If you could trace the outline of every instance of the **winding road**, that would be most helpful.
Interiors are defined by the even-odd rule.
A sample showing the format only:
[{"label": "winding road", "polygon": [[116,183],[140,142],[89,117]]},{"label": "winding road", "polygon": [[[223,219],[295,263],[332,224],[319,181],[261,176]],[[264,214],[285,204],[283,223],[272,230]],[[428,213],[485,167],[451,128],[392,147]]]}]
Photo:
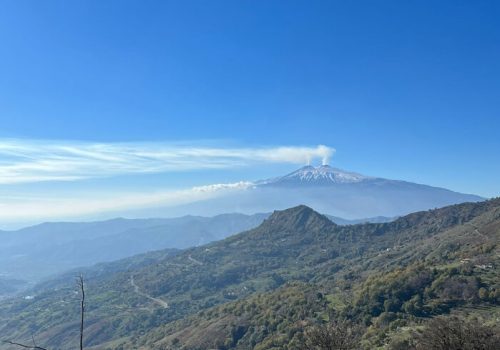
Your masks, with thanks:
[{"label": "winding road", "polygon": [[199,265],[203,265],[204,264],[200,261],[194,258],[190,255],[189,254],[188,258],[191,262],[195,262],[194,263]]},{"label": "winding road", "polygon": [[158,305],[164,308],[168,308],[169,304],[165,301],[158,298],[155,298],[146,293],[141,291],[137,285],[135,284],[134,277],[132,274],[130,278],[130,283],[133,288],[135,293],[140,295],[152,301]]},{"label": "winding road", "polygon": [[[132,274],[130,277],[130,283],[133,288],[134,293],[135,293],[150,300],[163,308],[169,308],[169,304],[165,301],[161,299],[153,297],[150,295],[140,290],[139,286],[135,283],[134,277]],[[190,255],[189,254],[188,259],[188,260],[198,265],[205,265],[200,261],[194,258]],[[184,265],[180,265],[176,264],[178,266],[182,266]]]}]

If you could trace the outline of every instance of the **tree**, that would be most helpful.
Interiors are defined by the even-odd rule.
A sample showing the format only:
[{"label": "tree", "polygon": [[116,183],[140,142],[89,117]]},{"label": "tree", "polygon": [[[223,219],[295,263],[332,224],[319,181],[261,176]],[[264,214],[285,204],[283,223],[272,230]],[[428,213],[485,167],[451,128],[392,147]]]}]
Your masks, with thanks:
[{"label": "tree", "polygon": [[337,320],[326,324],[321,324],[312,326],[305,330],[304,335],[305,341],[304,348],[308,350],[343,350],[358,349],[360,340],[362,334],[362,330],[360,326],[348,320]]},{"label": "tree", "polygon": [[81,294],[80,308],[81,310],[80,325],[80,350],[83,350],[83,342],[84,324],[85,304],[85,294],[84,283],[84,279],[82,274],[80,274],[77,281],[77,284],[80,290]]},{"label": "tree", "polygon": [[420,333],[415,334],[416,346],[416,350],[497,350],[500,343],[500,331],[498,326],[491,327],[483,324],[477,320],[469,321],[456,317],[436,317],[428,322],[424,330]]},{"label": "tree", "polygon": [[[83,350],[83,343],[84,325],[85,303],[85,288],[84,279],[82,274],[80,274],[77,279],[77,286],[81,294],[80,305],[80,331],[79,350]],[[33,344],[32,345],[21,343],[16,342],[8,340],[5,340],[4,343],[16,346],[21,348],[37,350],[48,350],[47,348],[41,347],[37,345],[33,336],[32,335],[32,340]]]}]

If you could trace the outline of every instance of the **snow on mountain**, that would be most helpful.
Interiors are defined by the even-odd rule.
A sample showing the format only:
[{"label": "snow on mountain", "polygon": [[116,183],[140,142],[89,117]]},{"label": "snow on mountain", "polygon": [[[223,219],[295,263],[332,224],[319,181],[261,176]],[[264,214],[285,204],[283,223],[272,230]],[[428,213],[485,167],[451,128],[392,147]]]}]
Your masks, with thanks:
[{"label": "snow on mountain", "polygon": [[328,165],[323,165],[315,167],[309,165],[301,168],[287,175],[271,179],[258,182],[257,185],[281,185],[292,184],[296,185],[301,184],[319,184],[323,185],[332,184],[337,184],[358,183],[371,178],[354,172],[349,172],[336,168],[334,168]]}]

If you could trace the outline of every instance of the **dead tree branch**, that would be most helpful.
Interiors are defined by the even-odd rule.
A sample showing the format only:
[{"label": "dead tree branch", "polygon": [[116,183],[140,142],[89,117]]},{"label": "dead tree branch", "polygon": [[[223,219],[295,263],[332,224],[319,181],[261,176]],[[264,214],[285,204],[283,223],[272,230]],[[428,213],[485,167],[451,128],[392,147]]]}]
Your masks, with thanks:
[{"label": "dead tree branch", "polygon": [[80,331],[80,350],[83,350],[83,343],[84,323],[85,303],[85,294],[84,283],[84,279],[82,274],[81,273],[78,279],[77,284],[80,289],[81,293],[81,310]]},{"label": "dead tree branch", "polygon": [[41,347],[40,347],[35,344],[33,346],[29,345],[27,345],[11,341],[4,341],[4,343],[17,346],[28,349],[43,350],[48,350],[48,349]]},{"label": "dead tree branch", "polygon": [[[81,293],[80,310],[81,311],[80,316],[80,339],[79,343],[80,345],[79,350],[83,350],[83,343],[84,325],[85,303],[85,290],[84,279],[82,274],[80,274],[77,279],[77,285]],[[33,345],[28,345],[11,341],[3,341],[4,343],[16,346],[27,349],[42,350],[48,350],[48,349],[36,345],[34,337],[32,336]]]}]

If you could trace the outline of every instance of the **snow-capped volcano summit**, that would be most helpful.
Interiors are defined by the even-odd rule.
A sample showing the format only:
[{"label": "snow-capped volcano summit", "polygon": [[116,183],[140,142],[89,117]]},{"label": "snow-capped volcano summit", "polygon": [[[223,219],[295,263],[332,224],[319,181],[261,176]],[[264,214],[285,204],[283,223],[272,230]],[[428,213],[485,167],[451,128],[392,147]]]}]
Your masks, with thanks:
[{"label": "snow-capped volcano summit", "polygon": [[301,168],[287,175],[260,182],[259,185],[304,185],[311,184],[321,185],[338,184],[357,183],[371,178],[357,173],[345,171],[337,168],[334,168],[328,165],[323,165],[315,167],[310,165]]}]

